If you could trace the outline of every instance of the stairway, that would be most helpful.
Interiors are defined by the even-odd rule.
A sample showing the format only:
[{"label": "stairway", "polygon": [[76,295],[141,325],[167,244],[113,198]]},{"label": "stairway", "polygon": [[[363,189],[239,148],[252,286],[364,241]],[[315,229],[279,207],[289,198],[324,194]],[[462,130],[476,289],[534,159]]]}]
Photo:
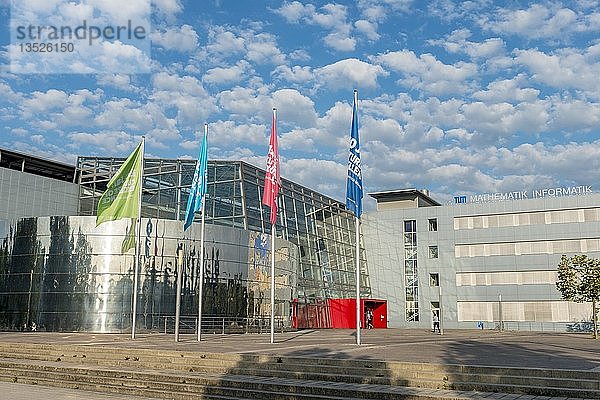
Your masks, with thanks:
[{"label": "stairway", "polygon": [[553,396],[600,399],[600,371],[546,370],[539,369],[428,364],[328,358],[279,357],[262,355],[228,354],[103,346],[42,344],[0,343],[0,381],[42,385],[170,399],[228,399],[232,400],[269,399],[329,399],[333,400],[350,399],[380,400],[389,399],[449,399],[498,398],[499,393],[510,393],[503,400],[532,398],[536,396]]}]

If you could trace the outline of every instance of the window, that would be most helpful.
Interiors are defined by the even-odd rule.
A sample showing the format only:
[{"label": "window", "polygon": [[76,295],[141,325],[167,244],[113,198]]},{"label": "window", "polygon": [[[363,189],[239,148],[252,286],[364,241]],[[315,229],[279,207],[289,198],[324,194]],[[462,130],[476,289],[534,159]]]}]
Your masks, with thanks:
[{"label": "window", "polygon": [[409,232],[414,233],[416,232],[416,221],[414,220],[405,220],[404,223],[404,232],[407,233]]},{"label": "window", "polygon": [[430,273],[429,276],[429,282],[430,286],[434,287],[438,287],[439,285],[439,274],[437,273]]},{"label": "window", "polygon": [[439,257],[438,250],[438,246],[429,246],[429,250],[428,257],[431,259],[436,259]]},{"label": "window", "polygon": [[428,230],[432,232],[436,232],[438,230],[437,223],[437,218],[431,218],[433,219],[428,219]]}]

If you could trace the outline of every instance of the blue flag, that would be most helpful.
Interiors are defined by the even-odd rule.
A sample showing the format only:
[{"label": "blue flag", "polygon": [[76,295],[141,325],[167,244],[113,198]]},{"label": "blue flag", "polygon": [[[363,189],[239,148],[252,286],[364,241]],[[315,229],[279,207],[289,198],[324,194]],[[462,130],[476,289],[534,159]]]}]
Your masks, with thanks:
[{"label": "blue flag", "polygon": [[204,197],[207,192],[207,164],[208,160],[207,147],[207,128],[205,131],[198,158],[187,204],[184,227],[184,231],[187,230],[194,220],[194,214],[202,208],[202,202],[204,201]]},{"label": "blue flag", "polygon": [[357,218],[360,218],[362,211],[362,202],[363,194],[360,149],[358,127],[358,119],[357,110],[358,96],[356,91],[354,91],[354,99],[352,121],[350,147],[348,166],[347,188],[346,199],[346,207],[355,214]]}]

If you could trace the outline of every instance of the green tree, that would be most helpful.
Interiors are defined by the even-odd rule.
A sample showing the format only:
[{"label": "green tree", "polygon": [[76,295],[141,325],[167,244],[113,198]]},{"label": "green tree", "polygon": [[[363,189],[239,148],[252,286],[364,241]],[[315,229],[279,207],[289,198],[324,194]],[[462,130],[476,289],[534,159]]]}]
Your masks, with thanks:
[{"label": "green tree", "polygon": [[575,255],[569,258],[564,254],[558,266],[558,278],[556,284],[557,289],[561,292],[563,299],[580,303],[587,302],[591,302],[592,306],[593,328],[594,338],[598,339],[598,310],[597,306],[600,301],[600,259],[589,258],[585,255]]}]

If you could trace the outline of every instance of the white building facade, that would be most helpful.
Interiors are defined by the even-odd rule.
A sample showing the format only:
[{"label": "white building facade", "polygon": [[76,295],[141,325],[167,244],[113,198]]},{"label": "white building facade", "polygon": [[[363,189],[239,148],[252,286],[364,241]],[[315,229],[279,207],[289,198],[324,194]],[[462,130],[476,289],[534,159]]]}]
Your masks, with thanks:
[{"label": "white building facade", "polygon": [[544,331],[578,331],[591,329],[591,305],[563,301],[556,288],[557,268],[561,255],[585,254],[595,258],[600,257],[600,194],[594,194],[590,186],[571,187],[469,196],[455,196],[453,204],[441,205],[429,196],[426,190],[408,189],[370,194],[377,202],[377,211],[365,214],[362,223],[364,245],[370,273],[373,297],[387,299],[389,327],[416,328],[430,328],[434,313],[440,316],[442,328],[496,328]]}]

